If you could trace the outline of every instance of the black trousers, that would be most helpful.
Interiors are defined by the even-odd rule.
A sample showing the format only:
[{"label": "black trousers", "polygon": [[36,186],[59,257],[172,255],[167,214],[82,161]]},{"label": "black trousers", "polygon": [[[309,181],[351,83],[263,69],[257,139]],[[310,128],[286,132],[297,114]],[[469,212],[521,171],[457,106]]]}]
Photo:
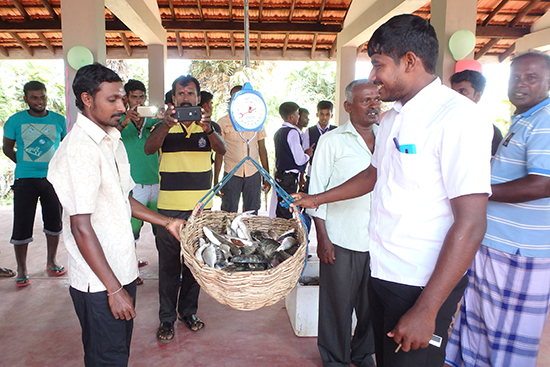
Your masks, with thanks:
[{"label": "black trousers", "polygon": [[[82,330],[82,341],[85,353],[84,360],[86,367],[124,367],[128,365],[131,339],[133,327],[133,319],[129,321],[119,319],[115,319],[109,306],[107,292],[82,292],[70,286],[69,290]],[[124,286],[124,288],[133,299],[135,308],[136,286],[136,281]]]},{"label": "black trousers", "polygon": [[[296,193],[298,188],[298,174],[294,173],[287,173],[276,171],[275,174],[275,178],[276,182],[280,185],[283,190],[289,194]],[[283,199],[278,193],[277,198],[276,217],[288,219],[292,219],[292,214],[289,209],[281,206]]]},{"label": "black trousers", "polygon": [[[350,366],[350,360],[357,367],[365,367],[373,365],[374,343],[371,315],[368,297],[368,281],[370,277],[369,252],[359,252],[346,249],[335,245],[334,249],[336,258],[333,265],[320,262],[320,269],[318,346],[324,367],[339,367]],[[352,338],[352,314],[355,309],[357,324]]]},{"label": "black trousers", "polygon": [[448,339],[448,328],[467,284],[467,276],[464,276],[453,290],[438,312],[436,323],[435,334],[443,338],[440,348],[430,345],[426,348],[395,353],[398,346],[393,339],[385,335],[393,329],[399,320],[414,304],[424,288],[411,286],[386,281],[371,277],[369,285],[369,298],[373,319],[373,327],[375,338],[375,346],[377,367],[440,367],[444,365],[445,349]]},{"label": "black trousers", "polygon": [[[159,318],[161,322],[174,322],[177,318],[176,310],[182,316],[188,316],[197,312],[200,287],[193,276],[191,272],[184,263],[182,258],[180,242],[175,238],[162,226],[157,226],[157,233],[156,242],[159,258]],[[158,212],[163,215],[170,217],[185,219],[189,218],[191,211],[176,211],[159,209]]]},{"label": "black trousers", "polygon": [[[241,195],[242,193],[243,203],[243,212],[254,210],[256,215],[261,206],[261,174],[257,171],[254,175],[247,177],[240,177],[234,176],[230,178],[222,190],[223,194],[222,199],[221,210],[229,212],[237,212]],[[228,174],[225,172],[224,177]]]}]

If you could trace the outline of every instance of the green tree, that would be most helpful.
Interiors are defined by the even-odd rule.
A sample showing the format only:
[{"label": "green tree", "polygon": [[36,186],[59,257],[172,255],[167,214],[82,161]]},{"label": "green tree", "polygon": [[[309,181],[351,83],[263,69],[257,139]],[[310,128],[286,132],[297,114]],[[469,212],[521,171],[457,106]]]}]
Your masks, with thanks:
[{"label": "green tree", "polygon": [[[292,100],[302,106],[315,106],[321,100],[335,101],[336,64],[332,62],[308,62],[305,67],[299,70],[295,70],[290,73],[286,80],[288,87],[287,92],[289,96],[292,96]],[[310,114],[315,112],[310,110]]]}]

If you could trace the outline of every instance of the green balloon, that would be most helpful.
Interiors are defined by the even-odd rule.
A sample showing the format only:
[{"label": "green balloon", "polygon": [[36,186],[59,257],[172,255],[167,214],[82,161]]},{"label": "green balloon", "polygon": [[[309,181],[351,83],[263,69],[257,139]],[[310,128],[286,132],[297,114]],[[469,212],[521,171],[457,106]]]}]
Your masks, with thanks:
[{"label": "green balloon", "polygon": [[68,51],[67,56],[67,62],[73,69],[77,70],[83,66],[91,64],[94,62],[94,58],[92,52],[84,46],[74,46]]},{"label": "green balloon", "polygon": [[476,43],[475,35],[471,31],[467,30],[459,30],[452,35],[449,40],[449,49],[456,62],[463,59],[474,50]]}]

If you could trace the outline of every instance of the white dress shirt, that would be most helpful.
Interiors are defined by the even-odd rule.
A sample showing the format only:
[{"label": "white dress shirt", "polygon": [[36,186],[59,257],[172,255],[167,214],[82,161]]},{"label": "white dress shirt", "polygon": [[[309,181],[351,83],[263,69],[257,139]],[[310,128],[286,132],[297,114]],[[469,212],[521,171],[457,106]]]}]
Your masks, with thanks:
[{"label": "white dress shirt", "polygon": [[[361,135],[356,130],[354,126],[349,122],[321,136],[318,143],[311,173],[309,191],[311,195],[326,191],[343,183],[365,169],[370,165],[372,154]],[[332,243],[344,248],[354,251],[365,252],[369,250],[369,244],[370,240],[368,228],[371,204],[371,192],[358,198],[320,205],[318,209],[307,209],[308,214],[325,220],[325,225],[328,236]],[[373,125],[373,132],[377,134],[378,126]]]},{"label": "white dress shirt", "polygon": [[[492,126],[489,119],[484,118],[475,103],[442,85],[438,77],[403,106],[399,102],[382,118],[372,164],[377,170],[378,176],[373,195],[370,225],[371,245],[371,273],[373,277],[393,282],[415,286],[425,286],[433,271],[445,237],[454,220],[449,199],[470,194],[490,193],[490,169]],[[414,144],[416,148],[416,154],[409,154],[398,151],[394,137],[400,146]]]},{"label": "white dress shirt", "polygon": [[48,179],[53,185],[63,207],[64,242],[68,253],[69,282],[72,287],[83,292],[97,292],[107,290],[103,284],[89,266],[79,250],[70,227],[70,217],[79,214],[91,214],[91,223],[100,243],[108,263],[121,284],[126,286],[138,277],[137,258],[130,221],[131,211],[129,200],[129,192],[135,186],[130,174],[130,167],[125,149],[120,139],[120,132],[115,128],[109,128],[108,133],[80,113],[73,128],[61,143],[49,166]]}]

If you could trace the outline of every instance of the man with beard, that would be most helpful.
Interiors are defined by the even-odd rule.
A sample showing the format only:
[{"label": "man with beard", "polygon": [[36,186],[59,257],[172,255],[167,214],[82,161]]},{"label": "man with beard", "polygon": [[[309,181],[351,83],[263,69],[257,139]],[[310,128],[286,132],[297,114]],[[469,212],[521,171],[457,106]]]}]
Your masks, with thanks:
[{"label": "man with beard", "polygon": [[[370,213],[371,193],[347,201],[320,205],[318,209],[308,209],[308,213],[313,217],[317,234],[317,252],[320,262],[318,345],[324,366],[349,366],[351,361],[354,365],[363,367],[374,366],[374,341],[372,331],[371,318],[367,292],[370,273],[369,262],[369,243],[368,220]],[[319,140],[311,175],[310,194],[320,193],[343,183],[369,166],[375,143],[375,136],[380,109],[380,98],[377,86],[365,79],[352,81],[345,89],[346,100],[343,105],[350,118],[349,122],[323,135]],[[357,325],[352,339],[352,315],[355,310]]]},{"label": "man with beard", "polygon": [[57,196],[50,182],[46,179],[49,162],[67,132],[65,117],[46,109],[47,105],[46,85],[38,81],[30,81],[24,85],[24,100],[28,105],[30,109],[15,114],[8,119],[4,127],[3,148],[3,153],[16,164],[15,173],[15,181],[12,187],[14,192],[14,201],[13,205],[14,215],[12,236],[10,241],[14,246],[17,268],[16,287],[24,287],[30,285],[26,260],[27,256],[28,244],[33,241],[33,228],[38,198],[41,204],[44,229],[47,241],[47,260],[46,267],[49,276],[62,276],[68,271],[56,262],[56,256],[60,235],[62,231],[62,210]]},{"label": "man with beard", "polygon": [[510,101],[516,108],[510,128],[491,164],[493,194],[489,199],[487,210],[487,231],[468,273],[469,279],[459,315],[447,348],[446,362],[452,366],[512,366],[535,367],[541,335],[548,315],[550,292],[550,193],[550,102],[548,95],[550,88],[550,57],[541,53],[529,52],[515,57],[511,64],[508,94]]},{"label": "man with beard", "polygon": [[485,233],[487,197],[490,192],[490,143],[492,136],[491,124],[485,121],[474,103],[441,84],[435,73],[438,50],[438,41],[433,27],[420,17],[407,14],[393,17],[374,32],[367,48],[373,65],[370,79],[378,86],[382,101],[396,101],[392,109],[385,114],[381,122],[375,149],[370,166],[340,186],[316,195],[295,194],[297,205],[311,208],[326,203],[353,198],[374,190],[369,228],[370,235],[371,277],[369,283],[369,302],[372,310],[377,366],[441,366],[444,362],[449,323],[467,284],[465,273],[471,263]]},{"label": "man with beard", "polygon": [[[172,116],[175,112],[171,105],[165,113],[163,122],[156,125],[146,142],[144,149],[146,154],[155,154],[158,150],[160,158],[160,190],[158,204],[158,212],[169,217],[188,219],[197,203],[212,188],[212,150],[222,155],[226,152],[225,143],[221,136],[219,126],[211,121],[210,116],[203,108],[200,121],[179,121]],[[201,332],[206,325],[196,316],[200,288],[187,266],[182,261],[180,242],[172,237],[164,228],[158,227],[156,242],[159,255],[159,315],[160,323],[157,333],[158,342],[169,343],[174,339],[174,323],[178,318],[193,332]],[[172,84],[174,105],[181,107],[192,107],[200,104],[200,84],[193,76],[179,76]],[[205,208],[209,209],[212,205],[211,200]]]},{"label": "man with beard", "polygon": [[186,221],[163,216],[147,208],[128,194],[135,185],[130,175],[130,167],[124,146],[120,140],[119,122],[125,111],[123,100],[125,94],[120,77],[113,71],[98,63],[82,67],[77,71],[72,85],[79,113],[75,125],[60,146],[50,163],[48,178],[54,187],[64,208],[64,225],[71,231],[65,231],[64,236],[69,262],[70,294],[82,328],[82,340],[85,352],[84,361],[86,367],[127,366],[129,355],[135,309],[136,281],[138,274],[138,265],[130,221],[131,216],[161,226],[179,239],[179,229]]}]

